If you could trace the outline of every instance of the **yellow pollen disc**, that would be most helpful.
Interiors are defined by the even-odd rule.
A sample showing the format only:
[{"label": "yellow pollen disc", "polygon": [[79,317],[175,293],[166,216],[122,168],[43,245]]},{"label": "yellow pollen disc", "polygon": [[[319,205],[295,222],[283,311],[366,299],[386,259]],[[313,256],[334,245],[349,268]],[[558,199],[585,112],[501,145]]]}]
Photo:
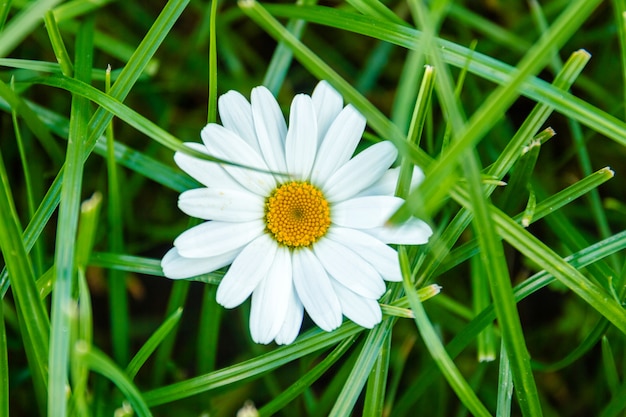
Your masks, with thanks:
[{"label": "yellow pollen disc", "polygon": [[293,248],[297,247],[310,246],[326,233],[330,224],[330,212],[329,205],[321,191],[309,183],[292,181],[278,186],[267,199],[265,209],[265,217],[267,228],[277,242]]}]

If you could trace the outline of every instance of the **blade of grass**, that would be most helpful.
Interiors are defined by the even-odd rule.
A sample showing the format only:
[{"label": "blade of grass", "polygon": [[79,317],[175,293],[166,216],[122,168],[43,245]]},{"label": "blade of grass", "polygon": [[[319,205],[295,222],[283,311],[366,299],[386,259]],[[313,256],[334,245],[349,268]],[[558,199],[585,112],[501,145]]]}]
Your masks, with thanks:
[{"label": "blade of grass", "polygon": [[10,11],[11,10],[12,0],[8,0],[0,2],[0,32],[4,30],[5,24]]},{"label": "blade of grass", "polygon": [[[79,216],[83,169],[85,139],[88,135],[89,101],[78,95],[73,95],[72,99],[68,145],[65,163],[66,173],[61,190],[55,253],[55,283],[52,295],[49,369],[50,375],[48,389],[48,414],[61,417],[67,415],[67,398],[65,394],[68,384],[70,334],[73,283],[76,278],[76,248],[75,241]],[[76,40],[75,73],[77,78],[89,82],[93,44],[94,21],[93,16],[84,22]]]},{"label": "blade of grass", "polygon": [[9,416],[9,368],[8,361],[7,342],[4,313],[4,301],[0,299],[0,415]]},{"label": "blade of grass", "polygon": [[[128,302],[126,288],[126,275],[122,271],[111,269],[109,273],[109,297],[111,332],[113,355],[117,363],[122,364],[128,363],[129,357],[129,343],[130,339],[129,328],[130,318],[128,310]],[[108,208],[107,213],[108,233],[108,247],[111,252],[118,253],[124,253],[124,247],[122,205],[122,198],[115,155],[115,144],[113,120],[112,119],[106,130],[106,145],[107,151],[106,156],[108,180]],[[107,72],[108,76],[105,83],[105,89],[108,94],[110,90],[110,66]]]},{"label": "blade of grass", "polygon": [[506,347],[503,342],[501,345],[501,350],[499,368],[498,393],[497,400],[496,417],[510,417],[511,411],[511,405],[514,385],[513,383],[511,370],[507,352],[506,351]]},{"label": "blade of grass", "polygon": [[[417,50],[422,32],[402,25],[396,25],[374,18],[344,11],[336,8],[314,7],[297,7],[285,5],[268,5],[263,9],[256,3],[248,0],[241,2],[242,10],[251,17],[271,35],[278,39],[288,39],[296,57],[316,76],[321,79],[334,79],[336,74],[320,65],[310,66],[311,54],[303,45],[280,30],[280,25],[268,20],[268,16],[295,18],[301,18],[313,23],[321,24],[387,41],[408,49]],[[536,77],[532,77],[523,81],[519,90],[521,94],[538,102],[554,107],[557,111],[610,138],[622,145],[626,144],[626,123],[587,102]],[[438,39],[437,44],[446,63],[461,68],[467,65],[468,71],[485,79],[503,85],[509,83],[515,68],[495,59],[452,42]],[[349,85],[336,83],[335,88],[349,101],[358,104],[357,108],[365,114],[371,126],[378,131],[378,117],[369,114],[371,106],[363,105],[354,94]],[[379,131],[382,137],[393,137],[398,133],[388,129]],[[429,163],[418,156],[415,162],[423,166]]]},{"label": "blade of grass", "polygon": [[448,383],[466,408],[476,417],[487,416],[491,415],[465,380],[445,349],[426,313],[412,282],[410,280],[411,275],[405,248],[400,246],[399,251],[400,264],[403,274],[403,282],[407,300],[415,316],[415,320],[416,326],[431,356],[439,369],[446,379]]},{"label": "blade of grass", "polygon": [[[19,121],[15,109],[12,109],[11,113],[14,132],[23,172],[25,186],[28,218],[32,218],[34,216],[35,208],[35,201],[33,185],[30,169],[31,165],[28,158],[25,144],[22,137]],[[42,241],[34,247],[33,261],[34,273],[37,275],[41,274],[43,270],[44,257],[42,245]]]},{"label": "blade of grass", "polygon": [[[285,43],[279,42],[273,54],[267,69],[262,85],[266,86],[274,95],[277,95],[282,84],[285,78],[292,61],[293,57],[291,50]],[[306,27],[306,21],[302,19],[292,19],[286,24],[286,29],[298,39],[302,36]],[[315,5],[318,0],[297,0],[296,4],[299,6],[308,5]]]},{"label": "blade of grass", "polygon": [[159,327],[142,346],[132,359],[126,368],[125,373],[131,381],[133,380],[142,366],[163,340],[178,323],[182,315],[182,308],[179,308],[162,323]]},{"label": "blade of grass", "polygon": [[84,342],[78,342],[74,348],[76,354],[86,367],[105,376],[116,385],[125,396],[130,403],[134,412],[139,416],[144,417],[152,416],[151,412],[138,389],[124,372],[108,357],[94,347]]},{"label": "blade of grass", "polygon": [[53,138],[48,129],[33,110],[28,106],[26,101],[21,98],[12,88],[0,80],[0,95],[6,102],[10,106],[11,110],[16,112],[24,121],[28,127],[38,140],[49,156],[56,165],[62,164],[64,157],[63,151]]},{"label": "blade of grass", "polygon": [[353,336],[344,340],[329,354],[312,369],[306,373],[293,384],[287,388],[278,396],[258,410],[259,416],[270,416],[281,410],[286,404],[294,400],[297,396],[301,394],[313,384],[317,380],[327,372],[338,360],[342,358],[354,342],[355,337]]},{"label": "blade of grass", "polygon": [[[139,78],[169,31],[190,0],[170,0],[165,6],[121,73],[110,92],[111,96],[120,100],[124,99],[134,84]],[[59,201],[63,174],[62,169],[53,182],[33,218],[24,232],[24,245],[29,250],[41,233],[55,209]],[[90,120],[89,127],[90,136],[88,138],[84,157],[86,158],[90,153],[97,140],[103,133],[113,115],[104,109],[98,109]],[[8,286],[8,281],[5,277],[1,287],[4,294]]]},{"label": "blade of grass", "polygon": [[221,317],[223,310],[216,300],[217,286],[213,285],[206,285],[204,290],[200,315],[198,337],[196,353],[197,373],[202,374],[214,371],[219,343]]},{"label": "blade of grass", "polygon": [[388,318],[368,332],[363,348],[359,354],[356,362],[352,369],[329,414],[329,417],[349,416],[352,415],[354,406],[359,397],[378,358],[381,351],[388,340],[395,318]]},{"label": "blade of grass", "polygon": [[383,415],[383,411],[385,403],[385,395],[387,387],[389,374],[389,368],[391,353],[391,331],[386,336],[379,351],[371,371],[368,377],[363,408],[363,415],[376,416]]},{"label": "blade of grass", "polygon": [[57,24],[54,14],[50,9],[44,16],[44,21],[53,50],[62,72],[66,77],[73,77],[73,66]]},{"label": "blade of grass", "polygon": [[335,331],[327,333],[317,329],[312,330],[302,335],[292,344],[278,348],[269,352],[231,366],[217,370],[208,374],[188,379],[184,381],[165,386],[145,392],[143,396],[147,404],[151,406],[167,403],[231,384],[237,381],[243,381],[261,377],[266,373],[278,368],[283,365],[303,357],[311,353],[316,352],[337,344],[364,329],[352,323],[347,323]]},{"label": "blade of grass", "polygon": [[473,151],[470,151],[462,164],[465,172],[468,184],[470,203],[468,207],[473,213],[473,220],[474,232],[478,240],[481,262],[491,289],[491,293],[502,335],[502,339],[508,356],[519,406],[524,416],[542,416],[542,411],[537,388],[530,365],[530,356],[527,349],[515,301],[504,250],[501,241],[497,235],[491,218],[488,197],[484,196],[477,159]]},{"label": "blade of grass", "polygon": [[217,42],[216,31],[217,9],[218,0],[211,0],[211,12],[209,30],[209,74],[208,111],[207,120],[209,123],[213,123],[217,121]]},{"label": "blade of grass", "polygon": [[[620,251],[626,249],[626,231],[619,233],[612,237],[598,242],[564,259],[574,268],[579,269],[600,261],[604,258]],[[474,341],[478,333],[496,318],[494,306],[492,305],[484,310],[468,323],[464,328],[457,332],[453,339],[446,346],[446,350],[452,359],[459,355],[468,345]],[[424,367],[421,374],[407,388],[404,395],[397,401],[394,411],[401,415],[405,414],[421,396],[426,388],[432,384],[437,375],[438,365],[433,362]],[[514,295],[517,302],[540,290],[556,280],[548,271],[540,271],[514,287]],[[406,297],[393,303],[400,307],[410,306]]]},{"label": "blade of grass", "polygon": [[[93,314],[90,295],[85,272],[96,239],[100,210],[102,203],[102,193],[96,192],[81,204],[78,231],[76,242],[77,249],[76,258],[77,282],[77,298],[70,313],[71,324],[70,346],[75,345],[78,340],[91,346],[93,338]],[[89,378],[89,371],[71,350],[70,353],[70,372],[72,391],[68,408],[68,415],[74,415],[89,416],[88,405],[90,401],[88,384]]]},{"label": "blade of grass", "polygon": [[30,3],[15,16],[8,23],[0,34],[0,57],[6,56],[18,45],[22,42],[25,37],[37,26],[44,17],[45,13],[62,0],[39,0]]},{"label": "blade of grass", "polygon": [[12,194],[1,151],[0,152],[0,216],[0,246],[6,265],[19,320],[20,333],[31,373],[35,390],[35,399],[43,416],[45,414],[48,373],[47,364],[50,326],[48,316],[35,284],[34,273],[30,259],[21,238],[22,233]]}]

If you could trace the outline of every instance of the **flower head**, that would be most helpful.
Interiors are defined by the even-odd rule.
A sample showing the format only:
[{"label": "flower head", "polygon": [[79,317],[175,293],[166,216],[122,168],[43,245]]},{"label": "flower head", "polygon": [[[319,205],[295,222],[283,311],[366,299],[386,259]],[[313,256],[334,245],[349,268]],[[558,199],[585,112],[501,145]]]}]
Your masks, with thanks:
[{"label": "flower head", "polygon": [[[165,276],[175,279],[187,278],[231,265],[217,288],[217,302],[227,308],[237,307],[251,295],[250,332],[256,343],[291,343],[298,334],[305,311],[320,328],[329,332],[341,324],[343,315],[365,328],[371,328],[383,318],[378,300],[386,289],[384,281],[401,281],[397,252],[387,244],[425,244],[432,233],[427,223],[415,218],[394,227],[386,222],[404,200],[393,196],[398,169],[389,169],[398,154],[391,142],[380,142],[352,157],[365,127],[365,118],[351,105],[344,107],[342,98],[327,82],[321,81],[311,95],[296,95],[291,105],[288,127],[272,94],[264,86],[253,89],[250,102],[237,92],[231,91],[221,96],[218,103],[222,125],[210,123],[200,132],[203,144],[187,143],[187,147],[233,163],[219,164],[178,152],[174,156],[176,163],[205,187],[182,192],[178,207],[187,214],[207,221],[182,233],[161,262]],[[416,168],[413,181],[420,182],[423,174]]]}]

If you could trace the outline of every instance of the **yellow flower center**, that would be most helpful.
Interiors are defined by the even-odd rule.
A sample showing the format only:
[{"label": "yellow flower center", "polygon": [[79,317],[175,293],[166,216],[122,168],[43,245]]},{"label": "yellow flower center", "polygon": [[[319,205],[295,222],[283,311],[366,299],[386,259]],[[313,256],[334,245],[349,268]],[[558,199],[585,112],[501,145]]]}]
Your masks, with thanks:
[{"label": "yellow flower center", "polygon": [[309,246],[325,235],[330,225],[330,213],[329,204],[319,189],[307,182],[292,181],[278,186],[267,199],[265,207],[266,212],[265,217],[267,228],[277,242],[292,248]]}]

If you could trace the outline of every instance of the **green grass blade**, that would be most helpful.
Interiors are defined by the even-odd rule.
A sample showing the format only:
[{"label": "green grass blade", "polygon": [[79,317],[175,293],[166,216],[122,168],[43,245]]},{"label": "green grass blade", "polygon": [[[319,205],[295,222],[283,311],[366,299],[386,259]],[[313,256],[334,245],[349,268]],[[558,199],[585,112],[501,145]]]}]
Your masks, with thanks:
[{"label": "green grass blade", "polygon": [[44,20],[53,49],[63,75],[69,77],[73,77],[73,66],[60,32],[53,11],[48,11],[44,16]]},{"label": "green grass blade", "polygon": [[390,369],[389,369],[391,354],[391,333],[389,333],[383,342],[383,344],[379,351],[375,362],[368,378],[363,409],[363,415],[370,415],[372,416],[383,415],[385,400],[385,395],[387,387]]},{"label": "green grass blade", "polygon": [[[335,9],[319,7],[297,7],[282,5],[267,5],[267,11],[278,17],[301,18],[313,23],[317,23],[381,39],[409,49],[417,49],[422,35],[420,31],[404,26],[391,24],[381,20]],[[538,102],[554,107],[558,112],[575,119],[583,124],[623,145],[626,144],[626,123],[574,95],[553,87],[548,82],[532,77],[523,81],[518,90],[521,94]],[[467,67],[468,71],[485,79],[501,85],[507,85],[517,69],[498,60],[446,40],[436,40],[446,63],[459,68]],[[277,27],[273,27],[262,8],[256,2],[243,2],[243,10],[273,36],[283,40],[289,38]],[[312,73],[320,78],[333,79],[332,72],[317,66],[313,67],[309,66],[308,58],[303,59],[304,49],[293,40],[289,40],[295,55]],[[360,101],[354,99],[349,85],[334,85],[346,98],[361,105]],[[374,120],[367,114],[369,124],[377,130],[378,120]],[[386,134],[393,137],[395,133]],[[420,158],[414,162],[420,163]]]},{"label": "green grass blade", "polygon": [[47,365],[50,324],[44,305],[40,298],[35,282],[34,272],[26,249],[22,241],[19,218],[17,214],[1,151],[0,154],[0,178],[1,182],[0,199],[0,248],[3,254],[17,310],[19,320],[20,332],[31,372],[35,389],[35,398],[43,415],[46,406],[46,397],[48,376]]},{"label": "green grass blade", "polygon": [[129,379],[133,380],[140,369],[146,361],[159,345],[162,341],[178,323],[182,315],[182,308],[179,308],[161,324],[158,328],[142,346],[132,359],[128,365],[125,372]]},{"label": "green grass blade", "polygon": [[267,416],[272,415],[278,412],[288,403],[293,400],[322,376],[338,361],[345,355],[349,348],[353,345],[355,336],[347,338],[343,341],[329,354],[312,369],[305,374],[292,385],[286,389],[274,399],[259,409],[259,416]]},{"label": "green grass blade", "polygon": [[4,311],[4,302],[0,302],[0,415],[9,416],[9,370],[7,346],[7,342],[5,322]]},{"label": "green grass blade", "polygon": [[[610,238],[600,241],[564,259],[568,264],[577,269],[586,267],[626,248],[626,231],[614,235]],[[468,345],[474,341],[478,333],[496,318],[494,306],[492,305],[484,310],[468,323],[464,328],[457,332],[456,336],[446,345],[446,350],[452,359],[460,354]],[[404,395],[398,400],[395,409],[400,415],[410,409],[414,403],[428,386],[432,384],[439,368],[433,363],[428,365],[406,390]],[[517,302],[540,290],[556,280],[548,271],[541,271],[530,277],[514,288],[514,295]],[[404,298],[393,303],[398,306],[409,306],[408,299]]]},{"label": "green grass blade", "polygon": [[380,352],[388,340],[389,335],[394,319],[392,318],[382,322],[371,330],[367,336],[364,345],[359,354],[356,362],[352,368],[347,380],[338,396],[329,416],[335,417],[352,415],[353,408],[361,393],[379,356]]},{"label": "green grass blade", "polygon": [[[50,377],[48,388],[48,414],[61,417],[67,414],[67,399],[65,394],[68,384],[67,376],[69,368],[70,330],[73,284],[76,277],[76,249],[75,240],[77,232],[82,184],[85,139],[88,135],[89,101],[78,95],[73,95],[72,101],[67,152],[65,164],[66,173],[61,190],[55,253],[55,271],[56,279],[52,295],[49,371]],[[75,74],[79,79],[89,82],[93,44],[94,21],[92,17],[84,23],[76,42]]]},{"label": "green grass blade", "polygon": [[481,402],[460,372],[446,351],[438,335],[428,317],[413,285],[410,281],[410,273],[406,251],[401,247],[399,251],[400,261],[403,272],[403,278],[404,289],[407,295],[407,299],[414,314],[416,326],[431,356],[450,386],[464,405],[473,415],[478,417],[487,416],[492,416]]},{"label": "green grass blade", "polygon": [[499,367],[499,376],[497,400],[496,417],[510,417],[511,411],[511,405],[514,387],[513,383],[511,370],[507,352],[503,342],[501,345],[501,351]]},{"label": "green grass blade", "polygon": [[216,300],[217,286],[213,285],[207,285],[204,289],[202,301],[202,308],[200,314],[197,347],[196,351],[197,361],[197,374],[203,374],[215,370],[216,361],[219,345],[220,327],[222,314],[223,310]]},{"label": "green grass blade", "polygon": [[[126,275],[121,271],[112,269],[109,273],[109,280],[111,333],[113,349],[113,356],[118,363],[123,364],[128,363],[129,357],[129,328],[130,316],[128,310],[128,304],[126,288]],[[107,219],[109,234],[108,247],[111,252],[120,253],[124,251],[123,221],[122,212],[122,196],[120,187],[119,172],[115,156],[115,143],[113,122],[111,120],[106,131],[106,156],[108,180],[108,214]],[[110,92],[110,77],[106,79],[105,88],[106,92]]]},{"label": "green grass blade", "polygon": [[105,376],[115,384],[125,396],[130,403],[134,412],[139,416],[144,417],[152,416],[151,412],[138,389],[127,376],[111,359],[95,348],[83,342],[78,342],[74,348],[76,354],[86,367]]},{"label": "green grass blade", "polygon": [[513,292],[503,247],[492,222],[489,203],[483,193],[483,188],[480,179],[480,171],[475,154],[469,152],[463,165],[468,182],[471,209],[474,215],[473,228],[478,240],[481,262],[489,284],[503,340],[509,360],[519,406],[524,416],[539,416],[543,414],[539,400],[537,388],[530,365],[530,356],[527,349]]},{"label": "green grass blade", "polygon": [[362,330],[359,326],[352,323],[347,323],[331,333],[327,333],[317,329],[308,332],[300,336],[293,344],[281,347],[252,359],[240,362],[238,364],[180,382],[145,392],[143,396],[149,406],[168,403],[176,400],[212,390],[232,383],[236,381],[242,381],[260,377],[266,373],[283,365],[312,353],[337,344]]},{"label": "green grass blade", "polygon": [[208,110],[207,122],[217,122],[217,42],[216,31],[217,9],[218,0],[211,0],[211,9],[209,31],[209,87]]},{"label": "green grass blade", "polygon": [[62,0],[38,0],[32,2],[11,19],[0,34],[0,57],[6,56],[28,36],[32,30],[34,30],[43,18],[46,12],[57,4]]}]

